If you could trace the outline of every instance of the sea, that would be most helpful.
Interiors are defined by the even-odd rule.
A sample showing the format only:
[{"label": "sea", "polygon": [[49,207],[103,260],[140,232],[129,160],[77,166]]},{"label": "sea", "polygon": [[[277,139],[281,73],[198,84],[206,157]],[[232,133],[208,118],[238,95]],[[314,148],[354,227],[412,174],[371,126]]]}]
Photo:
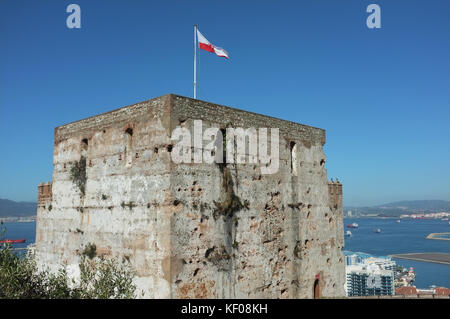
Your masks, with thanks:
[{"label": "sea", "polygon": [[[437,233],[450,232],[450,227],[447,221],[436,219],[423,219],[419,220],[407,219],[401,219],[399,224],[394,218],[344,218],[344,226],[353,223],[357,223],[360,227],[350,229],[345,227],[344,231],[349,230],[353,233],[351,237],[345,237],[345,245],[344,250],[367,253],[376,256],[385,256],[394,254],[428,252],[435,252],[450,253],[450,241],[425,239],[429,233]],[[416,274],[415,286],[419,288],[428,288],[433,285],[450,288],[450,265],[441,264],[400,259],[394,259],[397,264],[406,268],[413,267]],[[36,222],[6,222],[2,225],[6,228],[6,233],[2,237],[10,239],[26,239],[26,243],[13,244],[17,248],[23,248],[30,244],[35,242]],[[380,233],[373,232],[377,228],[381,229]]]},{"label": "sea", "polygon": [[[367,253],[376,256],[386,256],[396,254],[433,252],[450,253],[450,241],[446,240],[436,240],[426,239],[427,235],[431,233],[437,233],[450,232],[449,222],[444,220],[436,219],[400,219],[399,224],[395,218],[344,218],[344,231],[350,230],[352,233],[352,237],[345,237],[345,245],[344,250]],[[431,286],[440,286],[450,288],[450,265],[393,258],[397,265],[407,268],[413,267],[416,274],[415,286],[419,288],[428,288]],[[359,228],[346,228],[345,225],[353,223],[357,223]],[[380,229],[381,233],[374,233],[375,229]]]}]

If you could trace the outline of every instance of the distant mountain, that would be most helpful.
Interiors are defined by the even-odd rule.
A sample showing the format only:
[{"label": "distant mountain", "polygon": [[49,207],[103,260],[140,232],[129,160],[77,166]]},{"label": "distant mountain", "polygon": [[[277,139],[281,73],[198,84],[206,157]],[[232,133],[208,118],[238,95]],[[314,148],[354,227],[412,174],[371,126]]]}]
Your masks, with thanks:
[{"label": "distant mountain", "polygon": [[438,200],[414,200],[410,201],[399,201],[377,206],[381,208],[395,208],[411,210],[431,211],[435,212],[436,211],[450,211],[450,201]]},{"label": "distant mountain", "polygon": [[450,212],[450,201],[438,200],[412,200],[408,201],[400,201],[369,207],[345,207],[344,210],[345,214],[349,210],[351,210],[353,215],[355,214],[362,215],[373,215],[389,217],[397,217],[403,214],[407,214],[428,213],[445,211],[446,212]]},{"label": "distant mountain", "polygon": [[36,215],[37,209],[37,202],[17,202],[10,200],[4,199],[0,199],[0,217],[23,217]]}]

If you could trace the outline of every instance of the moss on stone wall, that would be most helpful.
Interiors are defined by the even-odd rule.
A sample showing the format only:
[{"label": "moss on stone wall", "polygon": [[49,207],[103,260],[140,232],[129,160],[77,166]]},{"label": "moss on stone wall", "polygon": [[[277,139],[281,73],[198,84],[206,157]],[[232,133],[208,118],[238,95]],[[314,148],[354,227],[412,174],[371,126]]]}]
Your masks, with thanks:
[{"label": "moss on stone wall", "polygon": [[71,168],[70,171],[70,176],[72,181],[78,188],[82,196],[86,195],[85,194],[85,189],[87,177],[86,172],[86,158],[82,155],[79,161],[74,163]]},{"label": "moss on stone wall", "polygon": [[236,212],[242,209],[248,209],[249,203],[246,199],[243,203],[240,198],[235,194],[233,187],[234,184],[231,175],[230,169],[228,165],[222,168],[221,167],[222,179],[222,185],[223,189],[222,196],[222,200],[219,202],[213,200],[215,207],[213,215],[216,220],[220,216],[233,217]]}]

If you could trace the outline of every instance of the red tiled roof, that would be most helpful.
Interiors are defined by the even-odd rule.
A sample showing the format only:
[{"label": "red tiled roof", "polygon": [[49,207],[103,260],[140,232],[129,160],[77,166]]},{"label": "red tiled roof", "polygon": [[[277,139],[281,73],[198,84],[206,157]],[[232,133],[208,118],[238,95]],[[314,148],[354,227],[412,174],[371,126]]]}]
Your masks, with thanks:
[{"label": "red tiled roof", "polygon": [[416,287],[404,286],[405,287],[400,287],[395,289],[395,294],[398,295],[413,295],[417,294],[417,290]]},{"label": "red tiled roof", "polygon": [[435,291],[436,295],[446,295],[446,296],[450,295],[450,290],[449,288],[439,287],[434,289],[436,290]]}]

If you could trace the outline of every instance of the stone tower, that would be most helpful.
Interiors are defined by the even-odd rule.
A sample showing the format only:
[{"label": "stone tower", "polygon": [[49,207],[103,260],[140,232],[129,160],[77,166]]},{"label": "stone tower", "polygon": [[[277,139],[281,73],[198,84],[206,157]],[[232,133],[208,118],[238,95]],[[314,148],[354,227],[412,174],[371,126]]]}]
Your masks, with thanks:
[{"label": "stone tower", "polygon": [[[39,185],[39,201],[36,237],[36,255],[39,266],[55,270],[62,266],[77,264],[85,246],[95,243],[97,255],[129,259],[136,272],[136,285],[150,298],[303,298],[344,296],[345,266],[341,250],[343,246],[342,184],[328,181],[323,150],[325,130],[175,95],[170,94],[58,127],[54,133],[53,182]],[[202,120],[203,128],[216,127],[224,130],[228,127],[257,128],[279,128],[279,170],[273,174],[261,174],[260,164],[175,163],[171,158],[174,145],[171,134],[176,127],[183,127],[192,132],[195,120]],[[192,152],[201,151],[194,146]]]}]

